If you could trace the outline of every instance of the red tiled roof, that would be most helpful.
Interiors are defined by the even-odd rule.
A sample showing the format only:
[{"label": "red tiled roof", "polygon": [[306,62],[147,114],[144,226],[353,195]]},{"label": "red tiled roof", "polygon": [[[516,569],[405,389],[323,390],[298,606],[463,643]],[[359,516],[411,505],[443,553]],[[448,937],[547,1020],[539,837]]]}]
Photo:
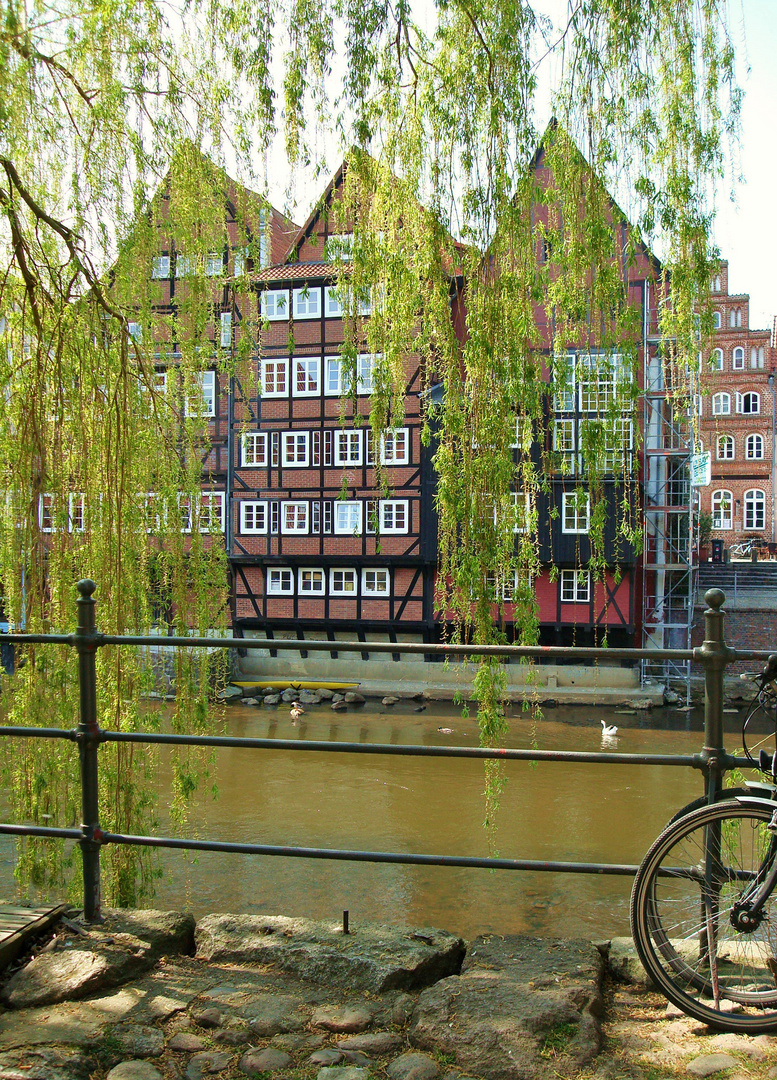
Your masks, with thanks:
[{"label": "red tiled roof", "polygon": [[[335,282],[340,268],[338,264],[320,261],[318,262],[298,262],[267,267],[251,276],[257,283],[287,281],[304,281],[318,279],[324,279]],[[346,266],[346,270],[350,268]]]}]

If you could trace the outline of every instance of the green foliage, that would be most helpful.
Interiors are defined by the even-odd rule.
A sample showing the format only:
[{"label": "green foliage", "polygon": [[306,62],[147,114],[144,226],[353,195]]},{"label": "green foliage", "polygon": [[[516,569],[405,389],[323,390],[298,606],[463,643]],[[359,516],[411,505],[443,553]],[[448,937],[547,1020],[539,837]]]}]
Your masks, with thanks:
[{"label": "green foliage", "polygon": [[[218,628],[225,619],[225,558],[208,527],[181,533],[180,509],[197,516],[197,495],[209,462],[205,423],[191,406],[204,368],[246,377],[258,349],[258,325],[245,322],[235,350],[213,349],[213,290],[204,259],[227,248],[223,206],[233,191],[221,168],[228,148],[240,175],[251,181],[275,131],[280,101],[291,175],[303,163],[321,167],[322,127],[334,113],[350,152],[343,199],[332,208],[332,231],[354,231],[352,258],[340,262],[340,289],[349,300],[344,358],[354,393],[343,400],[343,418],[356,412],[357,357],[362,333],[378,359],[369,421],[374,437],[402,423],[405,395],[442,382],[442,403],[425,402],[425,438],[438,472],[439,612],[455,640],[484,644],[503,642],[504,597],[515,582],[515,641],[531,644],[539,639],[531,579],[539,571],[538,515],[551,490],[548,476],[564,470],[563,431],[549,422],[547,379],[563,391],[565,356],[587,350],[616,391],[603,395],[580,432],[582,463],[564,478],[569,492],[586,486],[591,500],[590,568],[595,581],[606,573],[605,539],[623,548],[640,544],[636,484],[624,421],[636,418],[642,321],[628,279],[644,237],[660,243],[662,258],[650,287],[657,298],[665,373],[679,414],[698,391],[698,359],[715,253],[709,244],[710,196],[739,107],[733,55],[719,0],[626,4],[592,0],[574,6],[562,36],[562,77],[553,99],[556,118],[540,139],[533,112],[538,50],[544,54],[547,29],[528,4],[491,0],[473,6],[441,0],[424,31],[407,5],[293,0],[285,17],[266,0],[197,0],[179,9],[147,1],[91,7],[65,0],[55,17],[27,0],[2,0],[0,7],[0,450],[5,498],[0,509],[0,568],[8,616],[30,630],[73,629],[73,582],[87,574],[97,580],[102,630]],[[70,823],[76,817],[72,761],[58,752],[28,747],[9,768],[15,813],[26,820]],[[69,651],[34,646],[16,682],[10,722],[73,724],[77,700]],[[102,748],[107,829],[152,822],[148,755]],[[100,654],[100,723],[123,731],[150,722],[138,703],[149,679],[133,655],[104,649]],[[209,728],[209,660],[177,656],[175,727]],[[163,234],[189,267],[175,314],[162,313],[146,279]],[[475,685],[482,741],[491,746],[504,735],[504,665],[486,660]],[[151,871],[124,862],[129,849],[113,852],[109,898],[130,901],[149,892]],[[25,845],[19,872],[35,885],[56,884],[64,864],[47,847]],[[263,200],[248,195],[234,207],[246,247],[254,243]],[[185,756],[173,768],[181,806],[206,765]],[[328,94],[335,40],[344,39],[344,73],[335,103]],[[154,362],[175,345],[167,392],[160,393]],[[602,487],[614,470],[622,475],[611,521]],[[489,765],[487,818],[491,821],[502,775]],[[274,86],[272,60],[284,54],[282,86]],[[365,327],[358,306],[369,294],[374,313]],[[424,383],[409,388],[408,373],[418,363]],[[224,295],[233,296],[241,284],[224,280]],[[380,490],[391,487],[378,465]]]}]

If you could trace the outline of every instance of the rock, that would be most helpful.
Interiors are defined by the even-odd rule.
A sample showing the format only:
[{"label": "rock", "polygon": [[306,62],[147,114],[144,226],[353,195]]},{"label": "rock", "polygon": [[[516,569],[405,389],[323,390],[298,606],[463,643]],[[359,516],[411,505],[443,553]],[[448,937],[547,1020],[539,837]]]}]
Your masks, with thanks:
[{"label": "rock", "polygon": [[89,1080],[93,1076],[94,1060],[77,1050],[52,1046],[31,1048],[24,1046],[0,1053],[0,1080]]},{"label": "rock", "polygon": [[241,1058],[238,1066],[241,1072],[250,1077],[255,1077],[267,1072],[272,1072],[281,1070],[292,1064],[293,1059],[288,1053],[272,1047],[267,1047],[260,1050],[249,1050]]},{"label": "rock", "polygon": [[280,694],[276,693],[271,693],[265,695],[263,699],[263,705],[268,706],[277,706],[280,702],[281,698]]},{"label": "rock", "polygon": [[302,705],[308,704],[313,705],[320,704],[322,698],[319,692],[307,689],[300,690],[298,699]]},{"label": "rock", "polygon": [[125,1056],[137,1058],[159,1057],[164,1051],[164,1035],[160,1029],[149,1026],[131,1023],[117,1024],[110,1031],[111,1035],[119,1044]]},{"label": "rock", "polygon": [[398,995],[391,1009],[390,1017],[392,1023],[398,1026],[404,1026],[410,1019],[415,1003],[414,999],[408,994],[405,993]]},{"label": "rock", "polygon": [[367,1080],[370,1074],[366,1069],[353,1066],[332,1066],[321,1068],[317,1074],[316,1080]]},{"label": "rock", "polygon": [[599,988],[604,960],[590,942],[540,940],[521,935],[500,937],[487,935],[474,940],[459,975],[444,979],[420,993],[408,1035],[412,1045],[421,1049],[455,1054],[456,1062],[463,1072],[506,1080],[547,1080],[549,1062],[542,1056],[551,1039],[554,1053],[553,1072],[563,1075],[577,1075],[599,1052],[601,1041],[599,1019],[602,1008]]},{"label": "rock", "polygon": [[345,692],[344,698],[347,704],[359,705],[366,703],[366,698],[358,692],[352,691]]},{"label": "rock", "polygon": [[652,989],[652,984],[635,950],[632,939],[628,937],[618,937],[612,939],[607,960],[607,965],[614,978],[639,987],[643,989]]},{"label": "rock", "polygon": [[344,696],[342,693],[334,691],[331,699],[333,702],[340,702],[344,701]]},{"label": "rock", "polygon": [[204,1049],[205,1045],[205,1041],[202,1037],[190,1032],[185,1031],[181,1031],[172,1036],[167,1045],[169,1050],[188,1052],[196,1052]]},{"label": "rock", "polygon": [[374,1014],[364,1006],[324,1006],[314,1011],[311,1021],[312,1026],[338,1033],[356,1034],[363,1031],[370,1026]]},{"label": "rock", "polygon": [[680,699],[678,694],[670,689],[665,688],[664,693],[664,703],[667,705],[674,705],[679,703]]},{"label": "rock", "polygon": [[291,703],[298,699],[299,692],[296,688],[289,687],[281,692],[281,700],[286,703]]},{"label": "rock", "polygon": [[365,1052],[356,1050],[343,1050],[342,1052],[345,1063],[356,1066],[369,1068],[372,1063],[371,1059]]},{"label": "rock", "polygon": [[122,1062],[113,1068],[107,1075],[106,1080],[162,1080],[162,1074],[152,1065],[146,1061],[135,1060]]},{"label": "rock", "polygon": [[286,1033],[273,1036],[271,1040],[271,1044],[287,1051],[295,1051],[305,1049],[314,1050],[318,1049],[324,1045],[325,1040],[324,1036],[310,1033]]},{"label": "rock", "polygon": [[216,695],[218,701],[230,701],[242,698],[243,694],[243,688],[236,686],[230,685]]},{"label": "rock", "polygon": [[76,949],[61,953],[40,953],[7,982],[0,994],[0,1000],[9,1008],[20,1009],[82,998],[104,989],[115,987],[149,968],[153,962],[148,948],[135,938],[130,947],[123,947],[119,944],[107,946],[95,945],[92,950]]},{"label": "rock", "polygon": [[220,1027],[222,1023],[222,1014],[217,1008],[207,1008],[199,1010],[193,1010],[191,1014],[191,1018],[195,1024],[204,1029],[208,1029]]},{"label": "rock", "polygon": [[703,1055],[692,1060],[686,1065],[686,1071],[693,1076],[706,1077],[730,1068],[737,1064],[737,1059],[728,1054],[720,1053]]},{"label": "rock", "polygon": [[316,692],[322,701],[327,700],[332,700],[334,693],[331,689],[323,687],[319,687]]},{"label": "rock", "polygon": [[762,1037],[754,1038],[732,1033],[726,1033],[712,1037],[708,1045],[717,1052],[725,1052],[740,1053],[755,1059],[763,1059],[772,1045],[769,1040]]},{"label": "rock", "polygon": [[263,703],[263,699],[261,701],[255,697],[242,698],[242,703],[247,706],[257,706]]},{"label": "rock", "polygon": [[330,707],[332,711],[339,712],[346,712],[348,707],[346,703],[342,698],[338,700],[333,700]]},{"label": "rock", "polygon": [[398,703],[400,699],[397,697],[392,695],[388,695],[382,699],[382,704],[386,706],[392,706]]},{"label": "rock", "polygon": [[225,1052],[211,1051],[194,1054],[188,1063],[185,1074],[186,1080],[201,1080],[205,1077],[216,1074],[227,1068],[231,1059],[231,1055]]},{"label": "rock", "polygon": [[394,1032],[382,1031],[384,1032],[366,1032],[352,1036],[347,1039],[339,1041],[335,1044],[337,1049],[347,1052],[357,1051],[370,1055],[384,1055],[396,1052],[403,1044],[403,1038]]},{"label": "rock", "polygon": [[229,1046],[242,1046],[250,1041],[251,1035],[247,1027],[241,1027],[221,1029],[213,1033],[212,1040],[220,1045]]},{"label": "rock", "polygon": [[278,916],[238,915],[211,915],[200,921],[196,929],[197,955],[203,961],[272,964],[303,979],[325,986],[375,993],[421,988],[460,970],[465,951],[463,940],[444,931],[429,929],[421,933],[409,933],[400,929],[373,924],[360,925],[359,932],[344,936],[338,924]]},{"label": "rock", "polygon": [[195,920],[191,914],[173,911],[147,910],[103,909],[104,920],[99,932],[110,934],[117,932],[132,934],[148,945],[151,957],[183,955],[194,956],[194,940]]},{"label": "rock", "polygon": [[318,1050],[311,1054],[307,1060],[309,1064],[321,1065],[326,1066],[338,1064],[343,1058],[342,1053],[334,1048],[324,1048]]},{"label": "rock", "polygon": [[299,1010],[303,1003],[301,999],[285,995],[267,993],[255,995],[251,1000],[252,1014],[249,1018],[249,1026],[251,1033],[260,1038],[268,1038],[279,1033],[300,1031],[305,1025],[308,1016],[300,1014]]},{"label": "rock", "polygon": [[436,1061],[425,1054],[411,1053],[406,1053],[395,1059],[390,1064],[387,1069],[387,1076],[392,1080],[436,1080],[440,1075],[440,1069]]}]

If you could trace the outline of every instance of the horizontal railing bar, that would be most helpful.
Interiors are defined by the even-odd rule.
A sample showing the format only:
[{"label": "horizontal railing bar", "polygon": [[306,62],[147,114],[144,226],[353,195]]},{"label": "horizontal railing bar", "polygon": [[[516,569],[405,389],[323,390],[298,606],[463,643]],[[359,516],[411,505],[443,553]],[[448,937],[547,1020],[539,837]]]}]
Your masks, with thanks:
[{"label": "horizontal railing bar", "polygon": [[84,830],[75,828],[64,828],[22,825],[0,824],[0,834],[47,837],[57,839],[71,839],[81,841],[84,837]]},{"label": "horizontal railing bar", "polygon": [[61,739],[71,741],[76,741],[76,729],[43,728],[7,726],[0,726],[0,736],[16,737],[23,738],[36,738]]},{"label": "horizontal railing bar", "polygon": [[285,857],[343,861],[415,865],[429,865],[509,870],[524,870],[574,873],[634,875],[638,866],[629,864],[598,864],[453,856],[297,847],[277,845],[264,845],[151,837],[109,833],[101,833],[101,842],[175,849],[250,854]]}]

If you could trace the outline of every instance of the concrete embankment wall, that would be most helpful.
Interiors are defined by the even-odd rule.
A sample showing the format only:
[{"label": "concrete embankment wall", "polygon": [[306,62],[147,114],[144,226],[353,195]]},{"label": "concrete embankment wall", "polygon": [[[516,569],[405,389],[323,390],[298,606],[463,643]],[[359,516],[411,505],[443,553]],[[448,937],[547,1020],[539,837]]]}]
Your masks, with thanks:
[{"label": "concrete embankment wall", "polygon": [[[361,692],[374,695],[422,693],[431,700],[451,700],[460,695],[465,698],[473,697],[473,681],[477,672],[477,660],[466,662],[452,658],[445,662],[432,662],[402,654],[398,660],[388,653],[369,652],[369,642],[364,643],[364,653],[336,653],[337,643],[332,641],[332,652],[313,652],[303,655],[304,644],[300,651],[278,650],[273,657],[271,649],[252,649],[233,659],[233,680],[266,680],[359,682]],[[571,704],[663,704],[663,686],[640,687],[639,668],[613,661],[594,665],[507,663],[508,696],[517,700],[529,699],[562,701]]]}]

